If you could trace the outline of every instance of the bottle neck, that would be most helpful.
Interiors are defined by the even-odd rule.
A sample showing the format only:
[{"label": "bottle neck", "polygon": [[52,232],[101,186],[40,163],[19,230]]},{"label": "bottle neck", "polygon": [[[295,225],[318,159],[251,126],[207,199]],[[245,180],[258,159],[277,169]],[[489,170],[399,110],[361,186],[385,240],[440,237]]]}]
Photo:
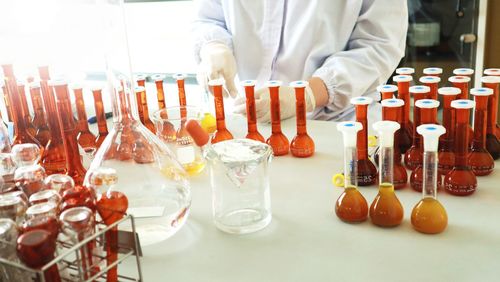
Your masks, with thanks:
[{"label": "bottle neck", "polygon": [[380,176],[379,183],[382,184],[393,184],[393,169],[394,154],[393,147],[387,147],[381,146],[383,147],[380,147],[379,170],[379,178]]},{"label": "bottle neck", "polygon": [[357,149],[354,147],[345,147],[344,150],[344,187],[346,188],[350,188],[357,187],[358,182],[357,181],[357,164],[356,166],[357,158]]},{"label": "bottle neck", "polygon": [[89,130],[86,111],[85,109],[85,105],[83,97],[83,90],[80,88],[76,88],[78,89],[74,89],[74,93],[76,102],[76,106],[78,119],[78,129],[81,131],[87,131]]},{"label": "bottle neck", "polygon": [[256,122],[257,118],[256,117],[255,100],[254,95],[254,87],[252,86],[246,86],[245,89],[246,101],[247,121],[248,128],[248,132],[255,132],[257,131]]},{"label": "bottle neck", "polygon": [[213,86],[214,103],[215,105],[216,118],[217,130],[221,131],[226,129],[225,121],[224,106],[222,92],[222,85]]},{"label": "bottle neck", "polygon": [[297,130],[297,134],[299,135],[303,135],[307,134],[306,123],[306,116],[305,95],[305,88],[297,88],[295,89],[296,101],[296,108]]},{"label": "bottle neck", "polygon": [[474,124],[472,148],[474,150],[485,149],[486,140],[487,122],[487,118],[488,96],[475,96]]},{"label": "bottle neck", "polygon": [[456,128],[454,141],[455,143],[455,165],[457,166],[466,167],[468,162],[467,161],[468,151],[469,153],[468,147],[469,133],[468,129],[469,123],[469,109],[455,109],[456,115]]},{"label": "bottle neck", "polygon": [[404,101],[404,109],[402,113],[402,119],[404,124],[408,124],[409,123],[410,109],[410,98],[409,91],[410,83],[408,82],[399,82],[397,83],[398,87],[398,98]]},{"label": "bottle neck", "polygon": [[367,129],[368,131],[367,114],[367,105],[356,105],[355,109],[356,113],[356,121],[361,123],[363,128],[357,133],[357,141],[358,157],[359,159],[364,160],[368,159],[368,150],[367,146],[368,138]]},{"label": "bottle neck", "polygon": [[164,92],[163,85],[163,81],[155,81],[157,92],[157,96],[158,106],[159,110],[165,109],[166,107]]},{"label": "bottle neck", "polygon": [[186,98],[185,90],[184,85],[184,80],[182,79],[178,80],[177,81],[178,88],[179,94],[178,92],[179,98],[179,102],[180,106],[185,106],[187,105]]},{"label": "bottle neck", "polygon": [[108,134],[107,124],[106,119],[104,107],[102,99],[102,91],[99,89],[93,91],[94,102],[96,118],[97,121],[99,134]]},{"label": "bottle neck", "polygon": [[424,151],[423,156],[423,179],[422,186],[423,184],[422,190],[423,198],[432,198],[436,199],[437,195],[437,188],[438,166],[438,156],[437,152],[433,151]]},{"label": "bottle neck", "polygon": [[490,88],[493,89],[493,95],[488,96],[488,114],[487,129],[487,133],[490,134],[495,135],[497,120],[498,103],[499,87],[500,87],[498,83],[484,83],[484,87]]}]

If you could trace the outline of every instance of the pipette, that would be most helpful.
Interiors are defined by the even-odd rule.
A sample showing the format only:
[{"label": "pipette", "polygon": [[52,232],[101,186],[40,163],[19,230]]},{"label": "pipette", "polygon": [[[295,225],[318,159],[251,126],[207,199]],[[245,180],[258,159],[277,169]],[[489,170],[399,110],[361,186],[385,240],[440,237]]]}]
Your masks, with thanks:
[{"label": "pipette", "polygon": [[[407,172],[402,163],[402,156],[399,150],[399,143],[401,139],[402,131],[402,127],[396,131],[394,141],[394,178],[393,183],[395,189],[400,189],[406,186],[408,180],[408,176]],[[401,114],[403,110],[404,105],[404,101],[400,99],[387,99],[382,101],[382,119],[396,122],[400,124],[402,123]],[[379,153],[375,156],[379,158]]]},{"label": "pipette", "polygon": [[471,93],[474,97],[475,104],[474,119],[474,135],[468,159],[468,161],[472,169],[476,176],[482,176],[490,174],[494,168],[494,161],[490,153],[486,149],[487,112],[489,96],[493,95],[493,90],[490,88],[471,88]]},{"label": "pipette", "polygon": [[306,115],[305,94],[305,90],[308,85],[308,81],[295,81],[290,83],[290,87],[295,88],[296,104],[296,114],[297,134],[292,140],[290,146],[290,150],[293,156],[298,157],[309,157],[313,155],[315,151],[315,145],[313,139],[308,135],[306,125]]},{"label": "pipette", "polygon": [[342,220],[346,222],[362,222],[366,220],[368,215],[368,206],[366,200],[357,188],[357,151],[356,147],[357,139],[357,134],[362,128],[362,124],[358,122],[340,122],[337,126],[337,130],[341,132],[343,136],[344,146],[344,191],[336,201],[335,210],[336,215]]},{"label": "pipette", "polygon": [[395,92],[399,89],[394,85],[389,85],[385,84],[387,85],[380,85],[377,87],[377,91],[381,94],[381,101],[385,100],[386,99],[391,99],[395,97]]},{"label": "pipette", "polygon": [[423,181],[422,198],[412,210],[411,218],[411,222],[414,229],[420,232],[428,234],[434,234],[442,232],[446,229],[448,220],[446,211],[442,205],[437,199],[438,168],[437,167],[438,159],[437,152],[439,136],[445,133],[446,129],[442,126],[433,124],[424,124],[417,127],[417,132],[423,136],[424,149],[423,172]]},{"label": "pipette", "polygon": [[271,80],[266,83],[266,85],[269,89],[270,93],[270,107],[271,117],[272,133],[270,137],[265,142],[272,147],[275,156],[279,156],[288,154],[289,148],[289,141],[287,137],[282,133],[281,126],[280,108],[279,93],[279,88],[282,83],[281,81]]},{"label": "pipette", "polygon": [[247,124],[248,132],[245,138],[251,139],[262,142],[266,142],[265,141],[264,137],[258,132],[257,125],[256,111],[255,104],[255,100],[254,93],[256,82],[255,80],[246,80],[241,83],[245,90],[246,100]]},{"label": "pipette", "polygon": [[439,159],[438,166],[440,175],[444,175],[452,169],[454,165],[455,156],[454,152],[453,143],[455,127],[455,112],[451,106],[451,102],[457,98],[461,92],[460,88],[452,87],[442,87],[438,89],[438,93],[442,96],[443,105],[442,116],[442,124],[447,131],[440,137],[439,151],[438,155]]},{"label": "pipette", "polygon": [[412,76],[408,75],[399,75],[393,77],[393,81],[397,83],[398,89],[398,98],[404,101],[404,106],[402,114],[401,133],[402,131],[401,139],[399,143],[399,151],[403,154],[411,147],[412,143],[413,133],[414,129],[413,127],[413,123],[410,119],[410,113],[411,101],[410,94],[409,90],[411,81],[413,80]]},{"label": "pipette", "polygon": [[394,158],[393,154],[394,134],[401,127],[397,122],[389,121],[379,121],[373,124],[373,127],[379,135],[380,152],[379,171],[379,191],[370,207],[370,217],[373,224],[382,227],[393,227],[398,225],[402,222],[404,214],[404,210],[394,191],[393,180],[393,162]]},{"label": "pipette", "polygon": [[355,105],[356,117],[356,121],[361,123],[363,127],[357,134],[357,151],[358,159],[357,163],[358,177],[358,186],[368,186],[376,183],[377,177],[377,170],[375,166],[372,161],[368,157],[368,133],[367,129],[368,125],[367,116],[368,105],[372,103],[372,99],[368,97],[355,97],[350,100],[351,104]]},{"label": "pipette", "polygon": [[[422,99],[417,101],[415,106],[420,109],[420,118],[421,124],[437,124],[437,110],[439,106],[439,101],[430,99]],[[423,173],[423,167],[422,169],[423,161],[423,140],[421,135],[417,133],[418,142],[416,143],[418,147],[417,149],[420,153],[419,160],[416,167],[412,172],[410,176],[410,184],[412,188],[417,191],[422,191]]]},{"label": "pipette", "polygon": [[232,134],[227,130],[225,122],[224,105],[222,91],[222,87],[224,83],[224,79],[217,79],[215,80],[210,80],[208,84],[212,88],[212,92],[214,97],[214,101],[216,116],[217,131],[215,133],[212,139],[212,143],[215,143],[226,140],[233,139]]},{"label": "pipette", "polygon": [[469,100],[460,99],[452,102],[451,105],[455,110],[456,114],[456,122],[454,143],[455,153],[455,167],[444,176],[444,189],[451,194],[461,196],[469,195],[475,192],[477,185],[477,180],[468,162],[469,147],[467,141],[469,132],[466,130],[469,123],[469,111],[474,107],[475,103]]},{"label": "pipette", "polygon": [[[421,120],[420,109],[416,105],[413,109],[413,115],[414,127],[413,134],[412,145],[406,152],[404,158],[404,162],[407,168],[413,171],[417,166],[417,165],[422,163],[422,151],[420,145],[420,136],[416,131],[416,127],[422,124]],[[420,86],[410,86],[410,92],[414,97],[414,103],[416,104],[418,100],[424,99],[428,95],[430,88],[426,86]]]},{"label": "pipette", "polygon": [[486,147],[495,161],[500,155],[500,143],[498,137],[498,131],[497,116],[500,86],[500,76],[485,76],[481,78],[482,86],[493,89],[493,95],[489,96],[488,101],[488,120],[487,124]]},{"label": "pipette", "polygon": [[426,98],[427,99],[432,99],[436,100],[438,95],[438,90],[439,82],[441,81],[440,77],[434,76],[423,76],[421,77],[420,77],[419,81],[430,88],[430,90]]}]

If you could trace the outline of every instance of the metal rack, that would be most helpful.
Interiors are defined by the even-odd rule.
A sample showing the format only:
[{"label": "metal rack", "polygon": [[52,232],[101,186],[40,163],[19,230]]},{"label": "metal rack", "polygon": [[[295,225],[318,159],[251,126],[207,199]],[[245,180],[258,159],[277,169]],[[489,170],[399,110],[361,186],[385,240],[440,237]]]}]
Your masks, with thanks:
[{"label": "metal rack", "polygon": [[[129,215],[111,225],[107,226],[102,223],[97,223],[97,230],[94,235],[86,238],[76,244],[69,238],[63,235],[59,237],[57,250],[59,255],[50,262],[39,269],[29,268],[18,262],[11,261],[0,257],[0,271],[11,276],[12,281],[36,281],[51,282],[44,279],[44,272],[52,266],[57,265],[61,277],[61,281],[106,281],[106,274],[109,269],[118,265],[128,259],[135,257],[136,267],[136,273],[133,275],[120,273],[120,268],[118,268],[118,277],[119,281],[143,281],[140,263],[140,252],[139,243],[137,239],[134,220],[133,216]],[[103,251],[106,243],[104,234],[116,226],[119,230],[122,225],[130,226],[132,231],[132,242],[128,243],[118,242],[119,255],[117,260],[111,265],[106,265],[106,255]],[[92,255],[92,265],[87,266],[86,274],[81,266],[81,253],[86,251],[82,249],[87,247],[89,243],[95,245]],[[130,267],[127,272],[130,272]]]}]

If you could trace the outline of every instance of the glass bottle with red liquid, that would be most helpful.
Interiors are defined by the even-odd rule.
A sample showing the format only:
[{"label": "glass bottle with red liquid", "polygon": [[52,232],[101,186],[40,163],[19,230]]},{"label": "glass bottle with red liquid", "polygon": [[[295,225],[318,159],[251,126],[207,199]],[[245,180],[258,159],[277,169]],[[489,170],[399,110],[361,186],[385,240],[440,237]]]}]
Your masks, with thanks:
[{"label": "glass bottle with red liquid", "polygon": [[[500,69],[498,68],[489,68],[484,70],[484,75],[487,76],[493,76],[500,77]],[[496,133],[497,139],[500,139],[500,128],[498,124],[496,126]]]},{"label": "glass bottle with red liquid", "polygon": [[446,131],[439,139],[439,145],[438,156],[439,160],[438,165],[439,178],[449,172],[453,168],[455,159],[454,147],[455,123],[455,111],[451,106],[451,102],[457,99],[457,98],[461,92],[460,88],[452,87],[442,87],[438,89],[438,93],[442,96],[443,105],[442,110],[442,124]]},{"label": "glass bottle with red liquid", "polygon": [[357,188],[357,167],[355,164],[357,160],[357,151],[356,147],[357,139],[357,133],[363,128],[360,122],[341,122],[337,124],[337,130],[341,132],[343,137],[344,147],[344,192],[339,197],[336,202],[335,209],[336,214],[342,221],[350,223],[356,223],[365,221],[368,216],[368,205],[366,200]]},{"label": "glass bottle with red liquid", "polygon": [[470,92],[474,97],[475,104],[474,117],[474,135],[472,144],[470,148],[470,153],[468,159],[469,164],[476,176],[483,176],[488,175],[494,170],[494,161],[490,153],[486,149],[486,140],[487,124],[488,116],[487,118],[489,96],[493,95],[493,90],[490,88],[472,88]]},{"label": "glass bottle with red liquid", "polygon": [[488,110],[487,112],[488,116],[486,136],[486,147],[489,153],[490,153],[494,160],[498,159],[500,155],[500,144],[499,140],[497,136],[497,131],[498,127],[497,120],[499,98],[500,86],[500,76],[484,76],[480,79],[484,87],[489,88],[493,90],[493,94],[489,96],[488,101]]},{"label": "glass bottle with red liquid", "polygon": [[158,110],[164,109],[166,108],[165,95],[163,85],[163,81],[165,78],[165,76],[163,75],[158,74],[156,75],[151,76],[151,78],[155,83],[157,92]]},{"label": "glass bottle with red liquid", "polygon": [[[400,128],[395,132],[394,141],[394,170],[393,183],[395,189],[401,189],[405,187],[408,181],[408,175],[406,170],[402,163],[402,154],[400,153],[398,144],[402,134],[402,129]],[[403,110],[404,106],[404,101],[400,99],[386,99],[382,101],[382,120],[393,121],[402,124],[401,114]]]},{"label": "glass bottle with red liquid", "polygon": [[398,89],[396,86],[392,85],[380,85],[377,87],[377,91],[381,94],[381,101],[385,100],[386,99],[391,99],[395,97],[395,94]]},{"label": "glass bottle with red liquid", "polygon": [[41,81],[40,80],[42,94],[44,100],[45,110],[50,131],[50,138],[45,148],[45,152],[42,156],[41,164],[49,175],[54,174],[64,174],[67,172],[66,159],[61,121],[60,121],[56,106],[52,87],[49,86],[50,74],[47,66],[40,66],[38,69]]},{"label": "glass bottle with red liquid", "polygon": [[32,117],[31,117],[27,100],[25,89],[25,84],[23,81],[17,80],[19,99],[20,99],[22,108],[25,115],[24,116],[25,121],[27,125],[28,131],[32,136],[35,136],[37,131],[33,123],[32,122]]},{"label": "glass bottle with red liquid", "polygon": [[[452,76],[448,78],[448,81],[452,83],[453,87],[459,88],[461,92],[458,96],[457,99],[469,99],[469,84],[471,80],[472,79],[468,76]],[[467,129],[469,132],[468,136],[469,140],[468,141],[470,145],[472,143],[473,131],[472,127],[469,123],[468,129]]]},{"label": "glass bottle with red liquid", "polygon": [[[20,260],[25,264],[30,267],[39,269],[53,260],[56,249],[56,240],[51,237],[49,231],[37,229],[39,230],[28,231],[17,238],[17,253]],[[54,264],[44,271],[44,280],[52,282],[60,282],[61,280],[57,264]]]},{"label": "glass bottle with red liquid", "polygon": [[[111,168],[101,167],[92,171],[89,182],[95,189],[98,196],[97,203],[97,210],[102,220],[108,226],[114,224],[125,216],[128,208],[128,200],[126,195],[116,189],[116,185],[118,181],[117,171]],[[112,265],[118,258],[118,228],[116,225],[105,233],[106,245],[106,261],[108,266]],[[107,281],[109,282],[118,281],[118,275],[117,266],[114,266],[107,271]]]},{"label": "glass bottle with red liquid", "polygon": [[[413,112],[413,116],[414,126],[413,134],[412,145],[406,152],[404,156],[404,163],[408,170],[414,170],[418,165],[422,163],[422,151],[420,145],[421,140],[419,135],[416,132],[415,128],[422,124],[421,122],[420,109],[414,105]],[[429,87],[420,85],[410,87],[410,92],[414,98],[414,104],[419,100],[424,99],[428,94],[430,90]]]},{"label": "glass bottle with red liquid", "polygon": [[353,97],[349,102],[355,106],[356,117],[356,121],[361,123],[363,127],[357,134],[357,149],[358,159],[357,163],[358,177],[358,186],[367,186],[375,184],[377,180],[377,169],[373,163],[368,156],[368,122],[367,117],[368,105],[374,101],[368,97]]},{"label": "glass bottle with red liquid", "polygon": [[401,68],[397,68],[395,72],[397,73],[395,74],[402,75],[411,75],[415,73],[415,69],[410,67],[399,67]]},{"label": "glass bottle with red liquid", "polygon": [[441,80],[440,77],[436,76],[423,76],[421,77],[420,77],[419,81],[430,88],[429,94],[427,95],[426,99],[430,99],[437,100],[438,98],[438,92],[439,84]]},{"label": "glass bottle with red liquid", "polygon": [[29,84],[30,90],[30,94],[34,111],[34,116],[32,122],[36,129],[36,133],[34,137],[38,140],[43,147],[45,147],[50,139],[51,134],[45,118],[45,114],[43,104],[41,93],[41,87],[39,82],[33,82]]},{"label": "glass bottle with red liquid", "polygon": [[440,77],[443,72],[443,70],[442,68],[434,67],[423,68],[423,74],[427,76],[435,76]]},{"label": "glass bottle with red liquid", "polygon": [[248,132],[245,138],[256,140],[264,143],[265,141],[264,137],[259,133],[257,127],[257,123],[255,103],[255,99],[254,94],[256,82],[255,80],[246,80],[241,83],[245,90],[246,100],[247,126]]},{"label": "glass bottle with red liquid", "polygon": [[408,75],[398,75],[393,77],[393,81],[397,83],[398,91],[397,97],[405,102],[402,114],[401,133],[402,131],[401,138],[399,142],[399,151],[403,154],[410,148],[412,144],[413,132],[413,123],[410,119],[410,115],[411,101],[410,94],[409,90],[411,81],[413,80],[412,76]]},{"label": "glass bottle with red liquid", "polygon": [[7,64],[2,66],[4,77],[5,87],[6,87],[8,98],[11,106],[12,116],[12,120],[14,124],[14,135],[12,141],[12,145],[19,144],[27,143],[31,143],[35,144],[40,147],[42,155],[44,150],[39,141],[35,139],[33,135],[30,134],[28,130],[29,126],[26,122],[26,116],[28,115],[21,101],[20,95],[18,92],[18,88],[14,74],[13,65]]},{"label": "glass bottle with red liquid", "polygon": [[76,185],[82,185],[87,170],[83,167],[77,141],[77,132],[72,112],[71,102],[69,97],[68,86],[64,80],[50,81],[51,86],[53,86],[55,94],[57,108],[62,127],[64,138],[64,146],[66,159],[67,175],[73,178]]},{"label": "glass bottle with red liquid", "polygon": [[146,80],[147,76],[144,74],[137,74],[136,76],[135,74],[135,79],[138,86],[145,87]]},{"label": "glass bottle with red liquid", "polygon": [[[415,103],[415,106],[419,108],[420,116],[420,121],[419,125],[424,124],[437,124],[437,111],[440,103],[436,100],[430,99],[421,99]],[[410,184],[413,189],[417,191],[422,191],[423,175],[423,139],[421,135],[417,133],[418,142],[416,143],[418,147],[417,149],[421,154],[420,158],[421,162],[418,163],[416,167],[412,172],[410,176]]]},{"label": "glass bottle with red liquid", "polygon": [[156,133],[155,127],[149,116],[149,112],[145,87],[141,86],[139,86],[135,88],[135,91],[138,108],[138,111],[140,120],[146,128],[148,128],[152,133]]},{"label": "glass bottle with red liquid", "polygon": [[41,229],[48,231],[50,233],[51,239],[56,240],[58,236],[59,232],[60,225],[57,219],[57,207],[55,203],[51,202],[43,202],[45,203],[34,204],[26,210],[26,219],[23,223],[20,230],[24,233],[32,230]]},{"label": "glass bottle with red liquid", "polygon": [[211,142],[214,143],[220,142],[226,140],[233,139],[233,136],[226,127],[225,120],[224,107],[222,90],[223,82],[221,78],[216,80],[210,80],[209,85],[212,89],[212,91],[214,98],[216,117],[217,130],[214,135]]},{"label": "glass bottle with red liquid", "polygon": [[305,90],[308,85],[308,81],[295,81],[289,84],[291,88],[292,86],[295,90],[296,102],[296,112],[297,134],[292,140],[290,144],[290,150],[293,156],[298,157],[309,157],[313,155],[315,151],[315,145],[313,139],[307,134],[306,117]]},{"label": "glass bottle with red liquid", "polygon": [[96,118],[98,126],[98,134],[95,141],[97,148],[99,148],[104,140],[108,134],[107,122],[106,119],[103,101],[102,98],[102,88],[98,87],[94,87],[92,90],[94,99],[94,103]]},{"label": "glass bottle with red liquid", "polygon": [[477,179],[468,162],[469,150],[468,141],[468,134],[467,127],[469,123],[469,112],[475,105],[474,101],[461,99],[452,101],[451,106],[455,109],[456,117],[455,136],[454,140],[455,156],[455,167],[444,176],[444,187],[447,192],[454,195],[461,196],[469,195],[475,192],[477,187]]},{"label": "glass bottle with red liquid", "polygon": [[269,89],[270,95],[270,106],[271,120],[272,132],[270,137],[266,141],[272,148],[275,156],[287,155],[290,147],[288,138],[282,133],[281,126],[280,106],[279,95],[279,88],[283,82],[275,80],[271,80],[266,83],[266,85]]},{"label": "glass bottle with red liquid", "polygon": [[91,132],[89,128],[83,95],[83,88],[79,85],[71,85],[75,99],[76,107],[78,119],[77,120],[77,124],[78,134],[77,139],[78,143],[83,149],[87,154],[93,155],[97,148],[95,140],[96,136]]}]

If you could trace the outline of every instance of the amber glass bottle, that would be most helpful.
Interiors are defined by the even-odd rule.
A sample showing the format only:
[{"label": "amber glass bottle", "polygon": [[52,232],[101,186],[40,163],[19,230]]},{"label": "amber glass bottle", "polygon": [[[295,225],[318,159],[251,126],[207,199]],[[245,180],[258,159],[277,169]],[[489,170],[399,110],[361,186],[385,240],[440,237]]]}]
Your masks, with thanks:
[{"label": "amber glass bottle", "polygon": [[87,153],[93,154],[96,150],[96,144],[95,140],[96,138],[94,134],[89,129],[83,96],[83,88],[77,85],[73,85],[72,87],[75,98],[76,107],[78,119],[77,122],[77,128],[78,132],[77,139],[78,143],[83,149]]},{"label": "amber glass bottle", "polygon": [[40,82],[31,82],[30,85],[30,91],[32,103],[34,111],[34,116],[32,122],[36,129],[36,133],[35,137],[40,143],[44,148],[50,139],[50,132],[45,116],[42,100]]}]

